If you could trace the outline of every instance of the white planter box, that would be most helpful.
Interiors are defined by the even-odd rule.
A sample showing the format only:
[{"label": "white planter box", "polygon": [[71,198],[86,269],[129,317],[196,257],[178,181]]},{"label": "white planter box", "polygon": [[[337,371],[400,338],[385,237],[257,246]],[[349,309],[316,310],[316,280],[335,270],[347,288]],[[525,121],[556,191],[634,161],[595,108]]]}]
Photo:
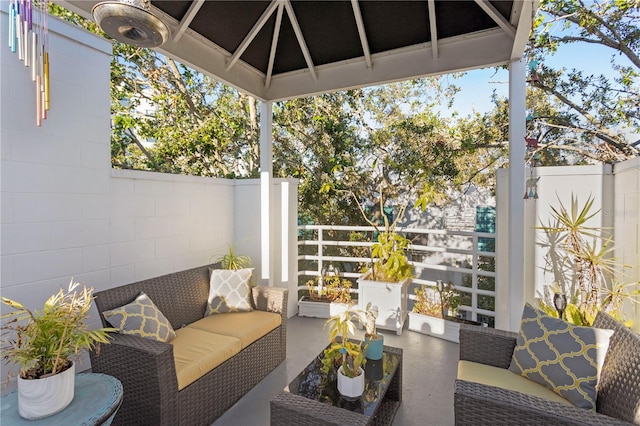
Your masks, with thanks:
[{"label": "white planter box", "polygon": [[409,330],[415,331],[453,342],[459,343],[459,323],[429,316],[413,312],[409,312]]},{"label": "white planter box", "polygon": [[374,281],[361,278],[358,279],[359,299],[359,308],[365,310],[368,303],[378,307],[379,313],[376,322],[376,327],[382,329],[395,331],[397,335],[401,335],[407,314],[407,291],[410,280],[409,278],[400,283],[395,283]]},{"label": "white planter box", "polygon": [[[310,300],[306,297],[302,297],[298,302],[298,316],[320,318],[329,318],[334,315],[336,315],[346,310],[349,304],[344,303],[321,301],[316,301]],[[357,299],[353,302],[357,305]]]}]

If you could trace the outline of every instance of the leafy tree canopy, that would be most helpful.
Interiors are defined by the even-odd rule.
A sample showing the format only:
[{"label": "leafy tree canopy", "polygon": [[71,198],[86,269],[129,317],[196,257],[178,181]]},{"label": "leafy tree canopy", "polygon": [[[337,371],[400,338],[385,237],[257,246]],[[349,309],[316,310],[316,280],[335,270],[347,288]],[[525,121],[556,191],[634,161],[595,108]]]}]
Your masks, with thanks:
[{"label": "leafy tree canopy", "polygon": [[[459,88],[444,78],[430,78],[283,101],[274,104],[274,176],[299,178],[300,214],[314,223],[363,223],[355,204],[326,188],[353,190],[362,202],[375,202],[382,196],[394,202],[417,202],[423,206],[441,199],[448,189],[462,187],[472,182],[481,186],[494,186],[496,168],[506,164],[508,147],[508,100],[494,96],[493,110],[464,117],[455,113],[449,118],[442,118],[437,109],[450,107]],[[625,128],[640,133],[639,75],[639,2],[628,0],[601,0],[586,4],[581,0],[542,0],[527,53],[530,63],[538,63],[527,91],[527,106],[532,113],[528,123],[528,137],[538,138],[537,162],[544,165],[617,161],[638,155],[639,143],[628,140]],[[259,108],[256,100],[155,51],[115,43],[111,63],[112,163],[114,167],[231,178],[257,177],[259,166]],[[552,69],[544,60],[567,44],[601,45],[611,50],[612,77],[590,75],[579,69]],[[52,4],[52,13],[99,33],[95,24]]]}]

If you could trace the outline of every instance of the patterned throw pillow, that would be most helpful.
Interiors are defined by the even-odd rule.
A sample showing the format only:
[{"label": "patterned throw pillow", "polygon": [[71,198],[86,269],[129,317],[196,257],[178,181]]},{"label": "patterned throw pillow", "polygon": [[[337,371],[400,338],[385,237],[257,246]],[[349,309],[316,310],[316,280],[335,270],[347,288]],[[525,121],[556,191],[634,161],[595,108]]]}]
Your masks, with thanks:
[{"label": "patterned throw pillow", "polygon": [[252,307],[250,298],[251,292],[250,279],[254,268],[247,268],[245,269],[233,270],[211,269],[210,287],[210,291],[205,315],[229,312],[251,311]]},{"label": "patterned throw pillow", "polygon": [[103,312],[105,319],[115,328],[124,334],[135,335],[163,342],[167,342],[173,339],[176,335],[174,330],[168,320],[143,291],[141,292],[133,302],[115,309]]},{"label": "patterned throw pillow", "polygon": [[551,317],[534,308],[530,304],[526,304],[524,309],[516,345],[509,370],[547,387],[579,407],[595,411],[597,391],[597,382],[613,330],[607,330],[573,325],[557,318]]}]

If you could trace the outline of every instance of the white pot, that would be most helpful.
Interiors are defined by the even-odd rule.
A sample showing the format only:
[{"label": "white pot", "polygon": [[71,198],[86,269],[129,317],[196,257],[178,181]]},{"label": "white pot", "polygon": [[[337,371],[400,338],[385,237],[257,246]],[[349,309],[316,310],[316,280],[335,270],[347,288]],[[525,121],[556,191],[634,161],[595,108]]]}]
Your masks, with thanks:
[{"label": "white pot", "polygon": [[[349,304],[336,302],[318,301],[308,300],[305,296],[298,301],[298,316],[321,318],[328,318],[341,313],[348,309]],[[354,304],[358,304],[358,300],[353,300]]]},{"label": "white pot", "polygon": [[415,331],[453,342],[459,343],[459,323],[450,321],[421,314],[414,312],[409,312],[409,330]]},{"label": "white pot", "polygon": [[365,376],[364,371],[360,366],[359,371],[359,375],[353,378],[344,375],[342,366],[340,366],[338,370],[337,379],[337,385],[339,393],[345,397],[354,398],[360,397],[364,393]]},{"label": "white pot", "polygon": [[53,415],[61,411],[69,405],[73,399],[74,395],[75,375],[75,363],[73,363],[70,368],[60,373],[50,377],[29,380],[18,377],[18,409],[20,416],[26,419],[31,420],[39,419]]},{"label": "white pot", "polygon": [[377,306],[379,312],[376,322],[376,328],[394,331],[397,335],[401,335],[407,314],[408,287],[411,281],[410,277],[399,283],[392,283],[369,280],[362,277],[358,279],[359,299],[359,308],[365,310],[368,303],[370,302],[372,306]]}]

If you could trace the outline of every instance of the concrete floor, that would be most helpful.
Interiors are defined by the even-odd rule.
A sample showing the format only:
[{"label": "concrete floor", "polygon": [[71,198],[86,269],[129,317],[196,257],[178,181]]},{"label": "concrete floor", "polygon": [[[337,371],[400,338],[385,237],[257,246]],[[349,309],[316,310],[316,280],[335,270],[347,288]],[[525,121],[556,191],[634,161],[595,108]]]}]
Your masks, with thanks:
[{"label": "concrete floor", "polygon": [[[445,426],[454,424],[453,403],[454,380],[456,375],[458,355],[458,344],[406,330],[406,325],[402,335],[398,336],[391,332],[382,332],[385,336],[385,345],[403,348],[403,400],[398,410],[393,424],[406,426],[419,425]],[[270,413],[269,401],[278,393],[328,344],[327,334],[323,327],[325,319],[297,317],[290,318],[287,325],[287,359],[215,422],[213,426],[256,426],[269,425]]]}]

